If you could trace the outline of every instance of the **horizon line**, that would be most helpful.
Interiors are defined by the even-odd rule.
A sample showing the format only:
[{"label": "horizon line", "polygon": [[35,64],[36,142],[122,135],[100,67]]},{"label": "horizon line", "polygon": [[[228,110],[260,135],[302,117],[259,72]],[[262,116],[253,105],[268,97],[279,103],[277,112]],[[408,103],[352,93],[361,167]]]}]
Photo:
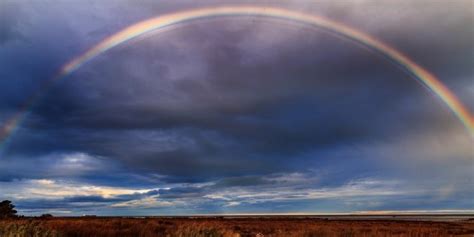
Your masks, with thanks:
[{"label": "horizon line", "polygon": [[[66,213],[58,213],[57,217],[220,217],[233,216],[237,217],[242,216],[388,216],[392,215],[401,216],[453,216],[457,215],[470,216],[474,216],[474,209],[469,209],[467,210],[411,210],[397,211],[393,210],[379,211],[365,211],[343,212],[289,212],[261,213],[207,213],[185,214],[168,214],[146,215],[114,215],[88,214],[67,215]],[[36,217],[33,215],[23,215],[26,217]],[[54,214],[54,210],[51,213],[45,212],[45,214]]]}]

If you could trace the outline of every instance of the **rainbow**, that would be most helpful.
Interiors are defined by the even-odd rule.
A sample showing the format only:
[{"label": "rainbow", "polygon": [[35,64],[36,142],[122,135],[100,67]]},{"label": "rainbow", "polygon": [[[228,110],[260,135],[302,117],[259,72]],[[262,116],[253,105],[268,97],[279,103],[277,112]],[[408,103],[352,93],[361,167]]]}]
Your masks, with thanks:
[{"label": "rainbow", "polygon": [[[291,21],[314,26],[337,34],[360,43],[375,51],[380,53],[406,70],[423,85],[439,97],[462,123],[466,128],[470,135],[474,138],[474,118],[468,110],[452,92],[440,81],[432,74],[423,68],[399,51],[380,41],[368,35],[343,24],[318,16],[278,8],[254,6],[226,6],[220,7],[204,8],[184,11],[176,13],[161,16],[142,21],[128,27],[108,37],[82,54],[76,57],[64,65],[60,70],[57,75],[50,80],[47,84],[62,79],[99,55],[118,45],[122,44],[130,40],[152,31],[163,29],[178,24],[200,19],[215,17],[230,16],[257,16],[273,18]],[[7,139],[11,136],[25,118],[33,105],[41,93],[35,93],[22,108],[22,110],[13,116],[2,125],[0,132],[0,145],[3,145]]]}]

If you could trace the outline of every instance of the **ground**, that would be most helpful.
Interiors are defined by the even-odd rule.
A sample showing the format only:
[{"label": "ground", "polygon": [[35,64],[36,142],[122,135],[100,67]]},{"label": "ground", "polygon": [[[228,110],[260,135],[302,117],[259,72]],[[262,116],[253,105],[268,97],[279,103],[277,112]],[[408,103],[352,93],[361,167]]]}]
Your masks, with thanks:
[{"label": "ground", "polygon": [[106,237],[119,236],[123,237],[132,236],[227,236],[231,237],[244,236],[329,236],[444,236],[474,236],[474,219],[454,220],[421,220],[356,219],[350,219],[303,217],[176,217],[131,218],[110,217],[79,217],[74,218],[31,218],[0,220],[0,237],[29,236],[41,237],[58,236],[88,237],[93,236]]}]

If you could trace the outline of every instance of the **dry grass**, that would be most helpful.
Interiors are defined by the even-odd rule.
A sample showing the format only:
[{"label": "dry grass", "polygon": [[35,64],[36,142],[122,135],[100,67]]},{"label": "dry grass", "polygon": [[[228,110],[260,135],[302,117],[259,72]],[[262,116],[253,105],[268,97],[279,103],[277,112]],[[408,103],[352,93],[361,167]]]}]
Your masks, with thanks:
[{"label": "dry grass", "polygon": [[297,236],[314,237],[319,236],[323,237],[350,236],[396,236],[400,237],[409,236],[474,236],[474,222],[440,222],[418,221],[381,221],[340,220],[297,219],[293,218],[244,218],[240,219],[208,218],[191,219],[187,218],[146,218],[142,219],[128,218],[62,218],[42,219],[28,218],[30,219],[0,220],[0,237],[21,237],[25,236],[44,237],[89,237],[94,236],[107,237],[118,236],[122,237],[181,236],[206,237],[221,236],[227,237],[250,236],[283,236],[288,237]]}]

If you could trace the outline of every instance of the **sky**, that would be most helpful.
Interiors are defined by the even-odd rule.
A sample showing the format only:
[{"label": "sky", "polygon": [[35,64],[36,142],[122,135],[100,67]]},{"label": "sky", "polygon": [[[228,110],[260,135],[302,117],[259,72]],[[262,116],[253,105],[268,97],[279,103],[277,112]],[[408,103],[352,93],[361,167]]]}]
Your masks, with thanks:
[{"label": "sky", "polygon": [[[12,200],[21,215],[39,215],[46,212],[55,215],[173,215],[263,213],[341,213],[386,211],[453,212],[474,212],[474,139],[453,113],[438,97],[401,68],[381,55],[355,42],[316,27],[295,22],[252,16],[219,17],[192,21],[141,36],[104,52],[83,65],[62,80],[50,82],[63,65],[111,35],[132,24],[154,17],[197,8],[249,4],[244,1],[127,1],[5,0],[0,3],[0,128],[23,109],[30,98],[35,100],[12,134],[2,141],[0,153],[0,199]],[[259,1],[258,6],[275,7],[324,17],[368,34],[398,50],[433,74],[455,94],[471,113],[474,109],[474,34],[473,1],[291,1]]]}]

